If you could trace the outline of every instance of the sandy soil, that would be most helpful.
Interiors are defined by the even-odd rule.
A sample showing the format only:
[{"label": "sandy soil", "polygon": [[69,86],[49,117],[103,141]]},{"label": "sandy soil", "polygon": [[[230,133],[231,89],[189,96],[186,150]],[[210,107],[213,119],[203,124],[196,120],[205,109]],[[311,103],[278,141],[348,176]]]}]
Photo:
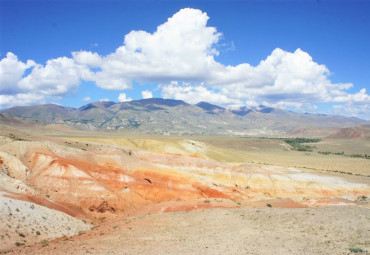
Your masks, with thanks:
[{"label": "sandy soil", "polygon": [[15,249],[11,254],[65,254],[66,250],[70,254],[349,254],[353,251],[370,251],[370,210],[357,207],[322,207],[318,208],[299,208],[295,209],[277,208],[263,208],[213,209],[188,212],[166,213],[115,220],[82,235],[70,238],[59,239],[51,242],[46,246],[38,245],[21,249]]}]

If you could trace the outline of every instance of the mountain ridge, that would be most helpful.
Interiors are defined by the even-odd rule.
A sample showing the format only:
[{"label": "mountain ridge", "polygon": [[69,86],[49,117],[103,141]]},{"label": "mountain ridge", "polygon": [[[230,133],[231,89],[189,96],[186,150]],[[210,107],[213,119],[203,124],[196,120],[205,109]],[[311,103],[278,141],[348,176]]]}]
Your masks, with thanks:
[{"label": "mountain ridge", "polygon": [[349,117],[306,113],[299,113],[277,108],[261,105],[254,107],[241,107],[237,109],[227,109],[207,102],[203,102],[193,105],[180,100],[157,98],[152,98],[123,102],[95,102],[84,105],[78,108],[66,107],[53,104],[30,106],[18,106],[2,110],[0,113],[5,113],[28,122],[35,122],[43,124],[63,124],[81,129],[96,130],[100,129],[111,130],[135,130],[146,133],[192,135],[267,135],[284,134],[304,127],[327,128],[342,128],[363,125],[369,125],[369,121]]}]

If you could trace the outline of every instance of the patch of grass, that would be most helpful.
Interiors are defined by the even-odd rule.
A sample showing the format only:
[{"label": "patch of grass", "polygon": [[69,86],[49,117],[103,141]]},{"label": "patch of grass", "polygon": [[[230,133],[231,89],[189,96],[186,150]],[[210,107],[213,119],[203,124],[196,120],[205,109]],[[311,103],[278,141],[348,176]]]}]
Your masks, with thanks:
[{"label": "patch of grass", "polygon": [[9,138],[15,141],[24,141],[24,139],[18,137],[11,133],[8,135]]},{"label": "patch of grass", "polygon": [[204,203],[208,203],[212,202],[208,199],[204,200]]},{"label": "patch of grass", "polygon": [[42,241],[41,242],[41,246],[43,247],[48,246],[49,242],[48,240],[44,240]]},{"label": "patch of grass", "polygon": [[359,158],[370,159],[370,155],[364,154],[365,155],[361,154],[355,153],[357,154],[355,154],[346,155],[353,158]]},{"label": "patch of grass", "polygon": [[318,151],[319,154],[328,155],[332,154],[332,152],[328,151]]},{"label": "patch of grass", "polygon": [[366,154],[354,153],[356,154],[346,154],[342,151],[343,152],[339,152],[323,151],[318,151],[319,154],[326,155],[331,155],[329,154],[337,155],[346,156],[344,157],[359,158],[370,159],[370,155]]},{"label": "patch of grass", "polygon": [[273,206],[269,203],[267,203],[266,206],[271,208]]},{"label": "patch of grass", "polygon": [[332,154],[337,155],[344,155],[344,151],[340,152],[335,152]]},{"label": "patch of grass", "polygon": [[366,251],[360,248],[356,248],[352,247],[348,249],[350,250],[348,251],[355,253],[362,253]]},{"label": "patch of grass", "polygon": [[302,151],[312,151],[313,149],[313,147],[308,145],[304,145],[303,143],[316,143],[320,141],[321,141],[321,139],[313,138],[286,138],[281,140],[285,141],[284,142],[290,145],[291,145],[293,150]]},{"label": "patch of grass", "polygon": [[8,250],[6,250],[0,251],[0,254],[6,254],[14,251],[11,249]]}]

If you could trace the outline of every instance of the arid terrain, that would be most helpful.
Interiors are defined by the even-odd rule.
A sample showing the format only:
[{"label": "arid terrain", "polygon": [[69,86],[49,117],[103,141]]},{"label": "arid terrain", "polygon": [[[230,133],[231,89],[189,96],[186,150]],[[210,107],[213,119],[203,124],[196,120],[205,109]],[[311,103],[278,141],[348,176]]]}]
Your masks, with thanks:
[{"label": "arid terrain", "polygon": [[295,140],[264,138],[195,136],[184,137],[148,135],[114,131],[80,131],[61,125],[51,125],[25,124],[21,122],[1,125],[0,134],[0,228],[0,252],[11,254],[70,254],[289,254],[345,254],[370,252],[370,153],[370,139],[360,135],[353,137],[330,137],[317,140]]},{"label": "arid terrain", "polygon": [[262,255],[370,255],[370,10],[370,0],[262,0],[141,0],[0,0],[0,255],[59,255],[72,254],[121,255],[245,254]]}]

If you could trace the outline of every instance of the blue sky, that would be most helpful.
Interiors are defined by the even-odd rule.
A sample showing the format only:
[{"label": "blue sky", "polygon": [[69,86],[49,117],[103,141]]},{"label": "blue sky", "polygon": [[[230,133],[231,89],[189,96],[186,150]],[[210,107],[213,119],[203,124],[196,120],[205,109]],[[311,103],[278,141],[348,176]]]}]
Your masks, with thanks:
[{"label": "blue sky", "polygon": [[115,102],[152,96],[179,99],[192,103],[204,101],[227,107],[262,104],[304,112],[339,114],[370,119],[369,73],[370,61],[370,1],[176,1],[34,1],[0,1],[0,107],[5,108],[17,105],[28,105],[44,103],[55,103],[67,106],[78,107],[90,102],[108,99]]}]

